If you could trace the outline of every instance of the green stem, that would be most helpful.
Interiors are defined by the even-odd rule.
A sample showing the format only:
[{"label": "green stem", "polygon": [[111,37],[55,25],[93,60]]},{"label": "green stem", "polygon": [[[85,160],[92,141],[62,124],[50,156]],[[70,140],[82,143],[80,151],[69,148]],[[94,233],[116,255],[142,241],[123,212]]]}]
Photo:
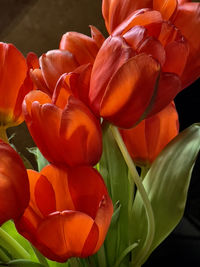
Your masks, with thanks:
[{"label": "green stem", "polygon": [[0,244],[13,256],[11,257],[22,259],[30,259],[30,254],[14,239],[6,232],[1,228],[0,229]]},{"label": "green stem", "polygon": [[2,126],[0,126],[0,139],[4,141],[4,142],[9,144],[9,142],[6,131],[6,128]]},{"label": "green stem", "polygon": [[106,262],[106,258],[104,244],[103,244],[97,253],[97,257],[98,261],[100,267],[107,267]]},{"label": "green stem", "polygon": [[46,258],[32,245],[31,245],[37,258],[39,262],[40,263],[45,266],[48,267],[49,267],[49,265]]},{"label": "green stem", "polygon": [[147,166],[143,167],[145,166],[141,167],[141,175],[140,176],[142,179],[143,180],[149,170],[149,167],[145,167]]},{"label": "green stem", "polygon": [[143,260],[147,255],[149,251],[154,238],[155,228],[155,222],[152,207],[147,194],[144,187],[141,179],[139,176],[135,166],[128,152],[120,134],[117,128],[111,125],[111,129],[114,137],[119,147],[128,167],[134,181],[141,196],[146,212],[148,223],[148,227],[147,236],[144,244],[137,256],[134,260],[136,263],[135,267],[141,266],[141,264]]},{"label": "green stem", "polygon": [[[0,247],[0,260],[4,262],[6,262],[10,261],[10,257],[9,259],[8,255],[6,255],[6,254]],[[1,267],[1,262],[0,265]]]}]

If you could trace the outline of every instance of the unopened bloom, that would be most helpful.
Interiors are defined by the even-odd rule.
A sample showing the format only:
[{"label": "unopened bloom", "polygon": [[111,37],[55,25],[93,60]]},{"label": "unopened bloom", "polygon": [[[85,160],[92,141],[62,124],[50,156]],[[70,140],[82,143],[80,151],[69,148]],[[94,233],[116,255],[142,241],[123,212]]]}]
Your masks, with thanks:
[{"label": "unopened bloom", "polygon": [[135,163],[140,166],[150,165],[167,144],[179,133],[179,128],[178,115],[174,103],[172,102],[164,109],[160,112],[149,118],[142,121],[135,127],[131,129],[121,129],[120,132],[122,136],[130,155]]},{"label": "unopened bloom", "polygon": [[0,127],[4,127],[5,129],[9,127],[17,125],[23,122],[22,110],[21,106],[24,97],[30,89],[29,87],[29,83],[26,79],[26,86],[24,86],[25,79],[27,75],[27,67],[26,60],[19,50],[15,46],[11,44],[4,43],[0,43],[0,93],[1,96],[0,101]]},{"label": "unopened bloom", "polygon": [[9,145],[0,140],[0,225],[8,220],[13,219],[18,219],[23,213],[29,202],[29,184],[27,172],[21,159],[15,150]]},{"label": "unopened bloom", "polygon": [[70,95],[64,99],[64,104],[62,98],[60,99],[58,94],[54,101],[46,94],[38,90],[35,90],[26,95],[23,104],[23,113],[30,133],[41,152],[48,161],[55,164],[64,163],[69,166],[82,165],[94,165],[100,160],[102,149],[102,137],[100,124],[96,117],[91,112],[81,101]]},{"label": "unopened bloom", "polygon": [[112,202],[109,196],[105,185],[99,173],[91,167],[87,166],[82,166],[73,168],[57,167],[48,164],[40,173],[32,170],[28,170],[31,192],[31,196],[28,208],[25,211],[21,219],[15,221],[17,230],[26,238],[44,255],[50,259],[60,262],[64,262],[71,257],[86,257],[95,253],[101,246],[105,238],[110,222],[113,210]]}]

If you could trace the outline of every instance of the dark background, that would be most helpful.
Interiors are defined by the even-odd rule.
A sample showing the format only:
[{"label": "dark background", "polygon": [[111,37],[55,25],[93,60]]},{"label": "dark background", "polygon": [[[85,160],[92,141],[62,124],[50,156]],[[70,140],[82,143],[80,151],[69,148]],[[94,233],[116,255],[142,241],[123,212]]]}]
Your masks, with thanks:
[{"label": "dark background", "polygon": [[[101,15],[101,0],[6,0],[1,0],[0,17],[0,41],[4,42],[13,43],[25,56],[29,51],[33,51],[39,56],[49,50],[58,48],[62,34],[68,31],[77,31],[89,35],[89,29],[88,25],[92,24],[99,28],[105,36],[106,32],[103,19]],[[181,266],[196,267],[200,266],[200,176],[200,160],[198,159],[194,169],[190,186],[184,218],[172,233],[152,254],[144,266],[146,267],[155,266],[167,266],[174,267]],[[199,94],[200,86],[200,82],[198,81],[180,93],[175,100],[180,120],[180,131],[195,122],[200,122],[200,99]],[[9,129],[9,136],[15,131],[16,135],[12,140],[19,151],[32,161],[33,160],[26,148],[34,146],[24,123],[18,127]]]}]

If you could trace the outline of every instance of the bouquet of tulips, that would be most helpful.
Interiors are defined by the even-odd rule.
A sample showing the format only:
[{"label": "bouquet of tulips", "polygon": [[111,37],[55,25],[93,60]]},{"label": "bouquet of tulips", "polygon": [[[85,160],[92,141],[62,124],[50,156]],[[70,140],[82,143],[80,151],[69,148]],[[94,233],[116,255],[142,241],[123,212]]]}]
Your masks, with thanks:
[{"label": "bouquet of tulips", "polygon": [[[62,36],[58,49],[49,51],[39,57],[31,51],[25,58],[14,45],[0,42],[0,226],[0,266],[23,267],[27,266],[112,267],[141,267],[152,252],[171,232],[183,216],[191,175],[200,147],[200,124],[195,124],[179,133],[178,115],[173,100],[178,93],[200,77],[200,3],[181,0],[102,0],[102,11],[109,37],[105,38],[96,27],[90,25],[91,37],[75,32],[68,32]],[[24,120],[35,144],[29,153],[34,153],[37,163],[37,170],[31,164],[24,156],[19,154],[6,133],[7,128],[19,125]]]}]

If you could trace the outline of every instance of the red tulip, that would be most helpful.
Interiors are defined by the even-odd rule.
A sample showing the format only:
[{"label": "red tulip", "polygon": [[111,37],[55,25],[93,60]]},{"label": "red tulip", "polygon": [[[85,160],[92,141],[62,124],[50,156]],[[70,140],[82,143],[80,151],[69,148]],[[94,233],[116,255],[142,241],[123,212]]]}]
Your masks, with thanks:
[{"label": "red tulip", "polygon": [[62,36],[60,44],[60,49],[48,51],[47,53],[42,55],[39,60],[40,68],[33,68],[30,74],[33,81],[38,89],[52,96],[54,90],[57,82],[63,73],[64,74],[75,72],[80,72],[79,67],[88,63],[93,64],[95,58],[98,51],[104,40],[103,36],[95,26],[91,26],[91,33],[92,37],[87,36],[76,32],[68,32]]},{"label": "red tulip", "polygon": [[[174,8],[173,1],[168,1],[172,5],[160,6],[160,2],[154,1],[154,4],[160,11],[148,9],[141,9],[134,12],[129,16],[113,31],[111,36],[106,40],[100,49],[95,60],[91,75],[89,98],[91,106],[96,115],[100,116],[119,127],[126,128],[133,127],[138,121],[155,114],[167,106],[184,87],[191,55],[190,45],[186,39],[176,27],[170,21],[162,20],[165,13],[165,18],[174,16]],[[107,1],[107,4],[114,8],[114,3],[118,3],[119,13],[122,14],[126,13],[126,9],[120,9],[122,5],[126,3],[129,6],[130,1]],[[194,60],[194,67],[200,55],[200,50],[198,47],[195,53],[197,60]],[[199,67],[197,67],[193,74],[197,78],[200,73]],[[196,29],[198,24],[194,18],[194,22]],[[118,17],[114,12],[112,15]],[[190,79],[188,76],[187,84]],[[111,12],[108,17],[111,18]]]},{"label": "red tulip", "polygon": [[59,95],[55,98],[55,102],[53,104],[50,97],[46,94],[38,90],[36,90],[29,93],[25,98],[23,104],[23,111],[26,123],[31,134],[36,144],[44,156],[49,162],[57,164],[64,163],[69,166],[82,165],[93,165],[97,163],[101,157],[102,147],[102,138],[100,124],[98,121],[86,106],[79,100],[70,95],[64,100],[68,102],[63,105],[62,98],[59,102]]},{"label": "red tulip", "polygon": [[[122,34],[123,34],[129,30],[132,26],[138,25],[143,26],[148,28],[152,26],[149,22],[157,23],[158,25],[160,19],[161,25],[164,21],[164,26],[162,25],[161,30],[165,40],[168,44],[167,55],[168,57],[171,49],[172,51],[171,61],[176,62],[179,60],[177,52],[179,49],[174,42],[174,39],[170,40],[173,36],[179,30],[181,34],[187,42],[189,46],[189,55],[186,60],[186,64],[181,63],[183,70],[181,74],[182,88],[184,88],[196,80],[200,74],[200,36],[199,32],[200,26],[200,3],[183,0],[175,1],[177,0],[166,0],[162,1],[158,0],[103,0],[102,10],[108,32],[111,34],[115,33],[119,34],[120,30]],[[156,30],[154,27],[153,33],[153,37],[157,36]],[[163,45],[163,40],[157,39]],[[159,26],[157,31],[160,31]],[[137,10],[143,8],[143,10]],[[177,57],[173,57],[177,55]]]},{"label": "red tulip", "polygon": [[24,97],[30,89],[28,83],[24,86],[25,79],[27,74],[27,67],[26,60],[19,50],[12,44],[0,43],[0,74],[1,72],[0,81],[0,96],[1,94],[0,103],[0,123],[2,127],[6,128],[20,124],[23,120],[21,105]]},{"label": "red tulip", "polygon": [[29,183],[27,173],[22,161],[18,154],[7,144],[0,140],[0,199],[0,225],[8,220],[13,219],[18,219],[23,213],[29,202]]},{"label": "red tulip", "polygon": [[137,165],[142,166],[151,164],[158,155],[169,142],[177,135],[179,131],[179,127],[178,116],[174,103],[172,102],[164,109],[160,112],[150,118],[146,119],[141,122],[135,127],[131,129],[126,130],[124,129],[120,131],[127,148],[133,160]]},{"label": "red tulip", "polygon": [[79,65],[81,65],[89,63],[93,64],[97,53],[102,44],[104,40],[103,36],[96,27],[90,25],[92,38],[80,33],[74,32],[68,32],[62,36],[62,37],[59,48],[62,50],[71,52],[73,54],[77,61]]},{"label": "red tulip", "polygon": [[15,222],[19,233],[29,240],[41,253],[50,259],[60,262],[64,262],[71,257],[86,257],[95,253],[101,246],[105,238],[110,222],[113,210],[112,203],[103,180],[98,172],[91,167],[83,166],[73,168],[57,167],[48,164],[40,173],[30,170],[28,172],[31,191],[31,197],[30,202],[21,219]]}]

